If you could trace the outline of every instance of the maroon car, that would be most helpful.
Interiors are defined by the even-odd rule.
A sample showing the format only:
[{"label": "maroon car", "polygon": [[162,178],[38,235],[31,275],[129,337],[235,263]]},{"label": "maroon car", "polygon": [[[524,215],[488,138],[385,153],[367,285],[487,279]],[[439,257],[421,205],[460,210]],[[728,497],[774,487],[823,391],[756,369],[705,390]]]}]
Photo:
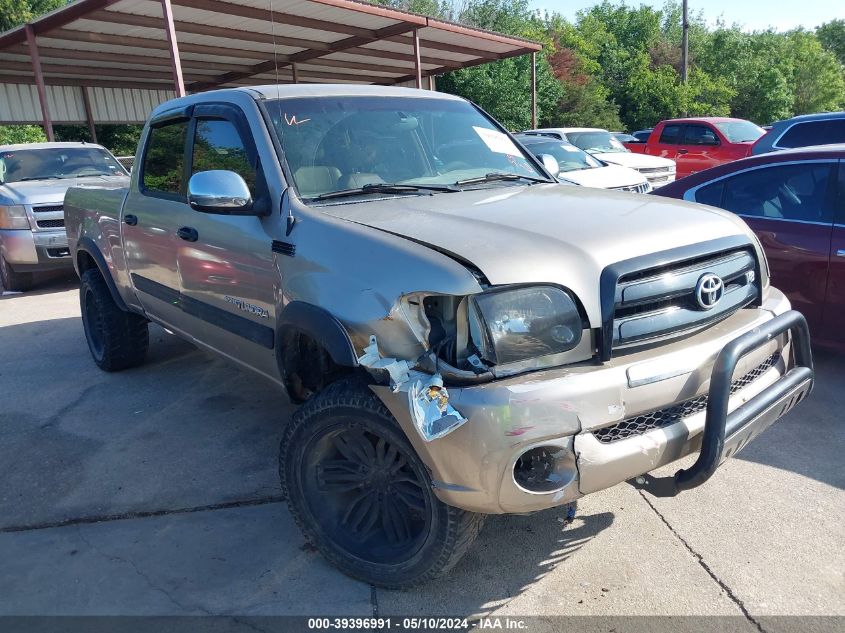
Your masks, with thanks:
[{"label": "maroon car", "polygon": [[697,173],[655,190],[653,194],[709,204],[736,213],[753,229],[760,239],[768,259],[773,284],[785,292],[795,307],[807,317],[814,339],[838,345],[845,344],[845,145],[828,145],[764,154],[728,163]]}]

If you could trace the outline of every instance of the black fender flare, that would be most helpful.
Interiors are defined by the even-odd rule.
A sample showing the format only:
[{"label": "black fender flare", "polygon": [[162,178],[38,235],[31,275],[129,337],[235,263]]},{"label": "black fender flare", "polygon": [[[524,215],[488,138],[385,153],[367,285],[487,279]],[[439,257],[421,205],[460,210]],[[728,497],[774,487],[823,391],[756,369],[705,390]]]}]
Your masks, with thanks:
[{"label": "black fender flare", "polygon": [[[337,365],[348,367],[358,367],[358,362],[354,347],[347,331],[337,318],[323,308],[301,301],[292,301],[282,311],[279,318],[277,342],[285,340],[285,335],[293,329],[309,336],[323,347]],[[277,346],[277,353],[281,353],[281,346]]]},{"label": "black fender flare", "polygon": [[92,257],[100,272],[104,279],[112,297],[118,307],[123,311],[128,312],[130,311],[118,291],[105,259],[100,250],[92,238],[85,236],[80,238],[77,244],[77,249],[74,262],[77,272],[81,275],[79,268],[78,257],[80,251],[85,253]]}]

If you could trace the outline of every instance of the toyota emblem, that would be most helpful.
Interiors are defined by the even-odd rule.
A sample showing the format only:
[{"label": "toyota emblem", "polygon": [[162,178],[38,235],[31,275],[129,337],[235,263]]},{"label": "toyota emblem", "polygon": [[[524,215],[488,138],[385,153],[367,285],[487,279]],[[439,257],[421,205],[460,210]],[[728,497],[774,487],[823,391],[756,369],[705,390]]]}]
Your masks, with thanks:
[{"label": "toyota emblem", "polygon": [[695,288],[695,296],[699,306],[705,310],[712,309],[720,300],[724,293],[724,282],[718,275],[711,273],[706,273],[699,278]]}]

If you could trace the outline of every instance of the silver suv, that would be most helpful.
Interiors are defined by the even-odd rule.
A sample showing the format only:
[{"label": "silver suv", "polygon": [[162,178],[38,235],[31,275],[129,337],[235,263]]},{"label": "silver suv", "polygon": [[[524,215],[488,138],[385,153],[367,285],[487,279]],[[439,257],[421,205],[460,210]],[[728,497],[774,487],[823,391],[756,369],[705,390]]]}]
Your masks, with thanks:
[{"label": "silver suv", "polygon": [[[95,363],[108,372],[142,364],[148,344],[147,321],[154,321],[196,344],[275,381],[301,406],[286,426],[278,460],[283,492],[306,538],[345,572],[383,587],[419,583],[446,571],[466,552],[487,514],[528,512],[559,506],[571,516],[577,497],[629,480],[655,494],[670,495],[705,482],[724,459],[734,454],[808,394],[814,381],[806,323],[770,281],[761,245],[741,219],[713,208],[669,199],[561,185],[493,119],[464,99],[435,92],[366,86],[294,85],[205,92],[166,103],[153,112],[142,135],[129,188],[71,189],[65,199],[69,245],[81,282],[80,297],[85,335]],[[652,478],[647,472],[696,452],[696,464],[670,478]]]},{"label": "silver suv", "polygon": [[73,267],[64,227],[63,200],[66,191],[70,186],[99,185],[105,183],[128,184],[128,174],[112,155],[102,146],[83,143],[35,143],[0,146],[0,281],[6,290],[19,291],[28,289],[31,284],[33,272]]}]

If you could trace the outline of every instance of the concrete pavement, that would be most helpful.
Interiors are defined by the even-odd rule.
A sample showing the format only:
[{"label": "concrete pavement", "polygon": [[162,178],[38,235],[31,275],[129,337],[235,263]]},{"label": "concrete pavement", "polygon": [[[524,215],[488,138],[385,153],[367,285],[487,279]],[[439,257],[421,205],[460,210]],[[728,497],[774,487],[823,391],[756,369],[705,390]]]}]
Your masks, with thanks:
[{"label": "concrete pavement", "polygon": [[772,615],[845,615],[845,469],[841,468],[845,445],[845,357],[818,352],[818,385],[813,397],[724,466],[707,485],[672,499],[655,499],[624,485],[582,499],[575,523],[565,528],[558,510],[520,517],[490,517],[477,543],[449,577],[410,592],[377,591],[342,575],[306,546],[279,496],[276,458],[280,434],[293,409],[273,385],[207,355],[153,326],[150,361],[142,368],[111,375],[100,372],[90,360],[82,331],[74,279],[51,281],[29,294],[0,296],[0,383],[4,397],[0,424],[0,614],[164,614],[527,615],[733,615],[754,630],[780,630]]}]

